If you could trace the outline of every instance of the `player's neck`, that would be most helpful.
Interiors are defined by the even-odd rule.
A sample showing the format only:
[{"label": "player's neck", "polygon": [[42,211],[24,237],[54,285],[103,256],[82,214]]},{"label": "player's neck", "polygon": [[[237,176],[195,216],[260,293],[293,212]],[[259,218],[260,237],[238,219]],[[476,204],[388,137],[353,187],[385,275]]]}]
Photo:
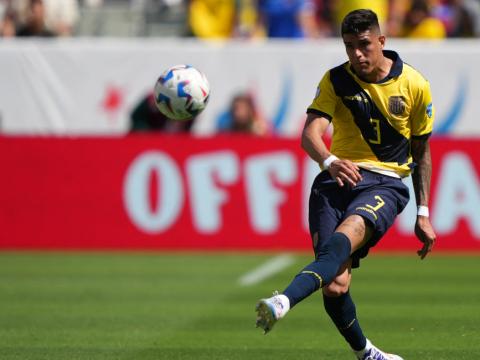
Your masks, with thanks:
[{"label": "player's neck", "polygon": [[351,69],[362,81],[370,83],[375,83],[379,82],[388,76],[390,72],[393,65],[393,61],[387,57],[383,56],[375,67],[373,71],[368,74],[361,76],[363,75],[357,74],[354,70],[352,66]]},{"label": "player's neck", "polygon": [[378,82],[387,77],[391,70],[393,64],[393,60],[385,56],[382,56],[382,58],[377,66],[373,72],[372,70],[372,72],[367,80],[370,82]]}]

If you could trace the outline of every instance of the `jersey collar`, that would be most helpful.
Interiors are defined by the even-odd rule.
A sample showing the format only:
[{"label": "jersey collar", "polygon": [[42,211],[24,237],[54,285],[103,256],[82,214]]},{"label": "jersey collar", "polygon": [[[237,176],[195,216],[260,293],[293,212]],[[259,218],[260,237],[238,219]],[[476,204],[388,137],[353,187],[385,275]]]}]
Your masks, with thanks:
[{"label": "jersey collar", "polygon": [[[392,60],[393,61],[392,66],[389,73],[386,77],[382,79],[377,82],[374,82],[374,84],[381,84],[386,82],[393,78],[400,76],[403,70],[403,62],[397,52],[390,50],[383,50],[383,52],[384,56]],[[344,63],[349,65],[347,66],[348,70],[353,74],[357,76],[353,68],[349,63],[349,62]],[[359,79],[364,82],[365,82],[365,80]]]},{"label": "jersey collar", "polygon": [[389,73],[386,77],[376,83],[382,83],[386,82],[392,78],[400,76],[403,70],[403,62],[397,52],[390,50],[383,50],[383,52],[384,56],[392,60],[393,62],[392,66]]}]

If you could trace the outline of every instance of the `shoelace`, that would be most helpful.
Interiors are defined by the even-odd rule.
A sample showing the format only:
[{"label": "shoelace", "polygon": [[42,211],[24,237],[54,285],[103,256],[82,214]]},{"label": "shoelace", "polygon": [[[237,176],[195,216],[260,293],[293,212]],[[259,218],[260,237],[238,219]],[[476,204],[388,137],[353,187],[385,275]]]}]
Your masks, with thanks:
[{"label": "shoelace", "polygon": [[283,305],[279,298],[276,296],[280,295],[278,291],[274,291],[272,300],[274,307],[275,305],[276,315],[278,317],[280,315],[283,310]]},{"label": "shoelace", "polygon": [[382,353],[378,351],[374,348],[372,348],[366,353],[366,357],[363,358],[366,360],[388,360]]}]

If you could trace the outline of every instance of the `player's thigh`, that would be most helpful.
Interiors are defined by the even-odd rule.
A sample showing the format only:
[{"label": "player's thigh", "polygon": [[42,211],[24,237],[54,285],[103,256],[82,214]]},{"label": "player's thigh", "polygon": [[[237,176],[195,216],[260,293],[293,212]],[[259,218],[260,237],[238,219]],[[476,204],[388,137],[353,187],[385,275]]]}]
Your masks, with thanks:
[{"label": "player's thigh", "polygon": [[346,219],[337,230],[346,233],[352,241],[352,251],[357,250],[367,243],[372,247],[376,243],[391,226],[394,222],[396,217],[404,208],[409,200],[408,187],[405,186],[400,179],[392,178],[381,175],[373,175],[381,178],[381,185],[372,186],[360,191],[352,200],[346,210]]},{"label": "player's thigh", "polygon": [[352,260],[350,259],[345,262],[339,270],[334,280],[329,284],[322,288],[323,294],[329,297],[337,297],[348,292],[350,286],[352,274],[351,276]]},{"label": "player's thigh", "polygon": [[373,232],[372,226],[365,219],[365,218],[357,214],[353,214],[346,217],[334,231],[342,233],[349,238],[351,245],[351,251],[352,253],[361,248],[364,244],[368,242]]},{"label": "player's thigh", "polygon": [[328,172],[324,171],[317,176],[312,186],[312,190],[310,194],[309,205],[309,228],[312,239],[315,256],[319,253],[321,246],[330,239],[342,217],[342,210],[346,207],[342,203],[342,198],[340,190],[337,184],[330,176]]}]

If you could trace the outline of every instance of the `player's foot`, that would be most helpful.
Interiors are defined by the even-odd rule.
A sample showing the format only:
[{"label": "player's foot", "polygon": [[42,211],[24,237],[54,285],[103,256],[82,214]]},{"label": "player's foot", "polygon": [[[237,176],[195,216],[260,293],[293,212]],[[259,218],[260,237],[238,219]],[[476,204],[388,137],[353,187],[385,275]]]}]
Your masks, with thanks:
[{"label": "player's foot", "polygon": [[279,295],[276,291],[273,296],[269,298],[262,299],[257,303],[256,308],[257,315],[256,322],[256,327],[260,327],[264,330],[264,334],[268,333],[273,327],[275,323],[287,313],[289,309],[289,302],[288,298],[284,295]]},{"label": "player's foot", "polygon": [[364,351],[357,352],[357,356],[358,360],[404,360],[400,356],[392,354],[389,354],[382,351],[376,347],[367,339],[367,345]]}]

